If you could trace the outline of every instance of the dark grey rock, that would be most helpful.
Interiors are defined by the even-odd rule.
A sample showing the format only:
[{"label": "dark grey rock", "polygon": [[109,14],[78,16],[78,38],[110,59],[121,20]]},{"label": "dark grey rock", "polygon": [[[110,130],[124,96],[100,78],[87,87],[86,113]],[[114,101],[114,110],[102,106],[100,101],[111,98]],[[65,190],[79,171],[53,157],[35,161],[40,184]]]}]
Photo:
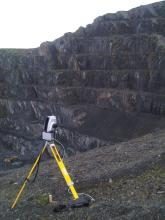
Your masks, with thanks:
[{"label": "dark grey rock", "polygon": [[118,12],[115,14],[109,14],[96,18],[93,23],[89,25],[85,28],[81,27],[74,33],[67,33],[62,37],[52,42],[45,42],[41,44],[39,48],[26,50],[8,49],[0,49],[0,144],[1,142],[0,150],[7,148],[19,152],[21,156],[27,159],[36,154],[42,143],[41,138],[41,133],[44,121],[47,115],[57,115],[59,125],[61,130],[59,139],[74,151],[84,151],[96,147],[103,146],[107,142],[112,143],[137,137],[152,131],[165,127],[165,36],[165,2],[162,1],[157,3],[146,6],[141,6],[126,12]]}]

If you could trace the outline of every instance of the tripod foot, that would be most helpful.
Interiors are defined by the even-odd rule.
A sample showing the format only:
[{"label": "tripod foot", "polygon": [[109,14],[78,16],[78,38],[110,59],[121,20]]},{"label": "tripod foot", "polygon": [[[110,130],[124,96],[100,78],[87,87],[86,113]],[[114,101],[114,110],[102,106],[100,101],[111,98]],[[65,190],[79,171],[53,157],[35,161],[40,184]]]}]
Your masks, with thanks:
[{"label": "tripod foot", "polygon": [[85,194],[83,195],[84,194],[80,195],[78,199],[70,201],[70,207],[73,208],[87,207],[91,204],[92,200],[90,197]]},{"label": "tripod foot", "polygon": [[81,194],[78,199],[74,200],[72,200],[68,203],[70,204],[64,203],[58,203],[54,206],[53,211],[56,212],[61,212],[68,211],[69,208],[75,208],[88,207],[91,203],[95,201],[92,197],[86,194]]}]

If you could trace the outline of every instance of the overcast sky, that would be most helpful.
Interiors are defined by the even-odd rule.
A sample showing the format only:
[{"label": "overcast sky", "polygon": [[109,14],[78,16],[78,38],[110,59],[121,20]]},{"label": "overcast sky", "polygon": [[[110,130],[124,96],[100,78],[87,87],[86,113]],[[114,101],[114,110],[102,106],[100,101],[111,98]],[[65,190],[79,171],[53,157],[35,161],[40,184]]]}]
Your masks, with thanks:
[{"label": "overcast sky", "polygon": [[92,23],[95,18],[101,15],[108,13],[112,13],[121,10],[127,10],[137,6],[157,2],[156,0],[0,0],[0,48],[29,48],[38,47],[41,42],[54,40],[62,35],[67,32],[73,32],[81,26],[85,26],[90,23]]}]

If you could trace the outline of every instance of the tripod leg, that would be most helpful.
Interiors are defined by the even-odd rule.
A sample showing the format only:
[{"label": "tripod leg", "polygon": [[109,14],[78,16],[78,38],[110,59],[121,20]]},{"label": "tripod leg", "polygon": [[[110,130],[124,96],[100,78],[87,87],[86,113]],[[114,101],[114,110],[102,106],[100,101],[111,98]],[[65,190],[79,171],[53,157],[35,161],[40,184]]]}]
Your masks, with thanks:
[{"label": "tripod leg", "polygon": [[74,184],[71,179],[62,160],[58,151],[55,145],[53,143],[52,145],[51,143],[50,148],[55,159],[64,178],[73,196],[73,197],[75,200],[79,198],[78,193],[77,193],[75,188],[74,185]]},{"label": "tripod leg", "polygon": [[17,195],[11,207],[11,209],[15,208],[16,204],[18,200],[26,185],[26,184],[30,178],[34,171],[36,167],[38,162],[40,159],[40,158],[44,152],[46,148],[47,144],[47,142],[46,142],[43,148],[37,158],[28,174],[27,177],[26,177],[24,182]]}]

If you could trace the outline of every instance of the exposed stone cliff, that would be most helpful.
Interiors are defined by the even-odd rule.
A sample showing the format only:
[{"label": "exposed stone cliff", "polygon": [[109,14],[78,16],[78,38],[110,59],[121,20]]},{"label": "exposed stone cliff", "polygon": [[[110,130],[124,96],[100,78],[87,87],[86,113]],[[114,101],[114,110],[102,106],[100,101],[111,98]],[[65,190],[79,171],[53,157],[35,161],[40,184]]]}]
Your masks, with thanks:
[{"label": "exposed stone cliff", "polygon": [[85,28],[81,27],[74,33],[68,33],[53,42],[44,42],[39,48],[28,50],[0,50],[0,150],[14,150],[21,153],[22,156],[27,158],[30,152],[35,152],[41,144],[41,132],[44,120],[47,115],[57,115],[60,128],[59,132],[60,138],[69,145],[70,151],[78,150],[81,151],[114,142],[136,137],[154,130],[155,129],[165,127],[165,11],[165,1],[149,5],[139,7],[126,12],[118,12],[115,14],[109,14],[96,18],[93,23],[89,25]]}]

